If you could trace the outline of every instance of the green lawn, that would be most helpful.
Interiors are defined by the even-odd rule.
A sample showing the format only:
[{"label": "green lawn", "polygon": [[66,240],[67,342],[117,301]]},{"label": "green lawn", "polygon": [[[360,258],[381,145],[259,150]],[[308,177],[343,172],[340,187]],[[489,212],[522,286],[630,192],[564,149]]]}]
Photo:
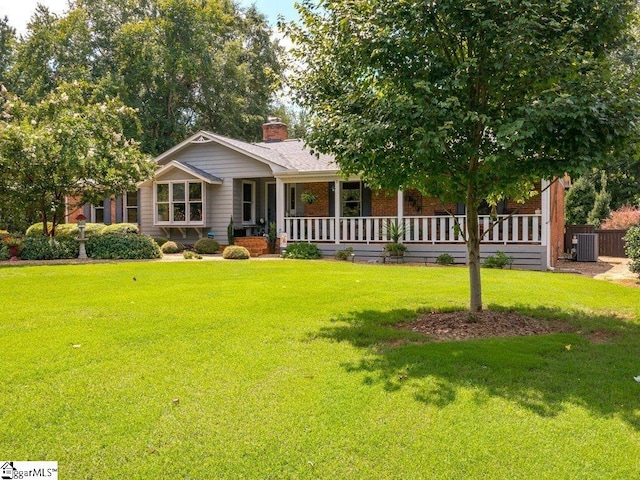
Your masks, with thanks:
[{"label": "green lawn", "polygon": [[[326,479],[590,479],[640,478],[640,384],[632,379],[640,373],[640,290],[568,275],[514,271],[483,271],[485,302],[493,308],[512,308],[529,314],[572,321],[583,333],[434,344],[389,326],[416,316],[420,310],[464,308],[467,302],[467,274],[464,268],[435,268],[323,262],[195,262],[135,263],[0,268],[0,378],[2,382],[0,444],[0,460],[58,460],[61,478]],[[586,333],[603,328],[612,336],[606,343],[590,342]]]}]

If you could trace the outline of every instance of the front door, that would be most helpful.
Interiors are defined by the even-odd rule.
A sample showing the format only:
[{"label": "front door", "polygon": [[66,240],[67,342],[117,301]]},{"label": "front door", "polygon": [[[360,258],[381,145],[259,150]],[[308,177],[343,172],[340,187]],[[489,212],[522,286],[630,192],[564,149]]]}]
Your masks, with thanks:
[{"label": "front door", "polygon": [[266,212],[265,216],[266,220],[266,228],[268,232],[270,222],[277,222],[277,216],[276,204],[277,206],[276,197],[276,187],[275,183],[267,183],[266,196],[267,194],[266,203]]}]

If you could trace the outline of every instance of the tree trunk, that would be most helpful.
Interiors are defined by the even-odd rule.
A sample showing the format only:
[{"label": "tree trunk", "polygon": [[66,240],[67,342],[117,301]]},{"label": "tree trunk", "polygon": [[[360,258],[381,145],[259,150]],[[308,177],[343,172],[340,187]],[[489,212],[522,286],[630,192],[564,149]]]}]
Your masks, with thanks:
[{"label": "tree trunk", "polygon": [[468,262],[470,286],[470,313],[482,311],[482,302],[481,279],[479,220],[478,217],[478,203],[476,199],[477,194],[475,186],[470,185],[467,195],[466,203],[467,241]]}]

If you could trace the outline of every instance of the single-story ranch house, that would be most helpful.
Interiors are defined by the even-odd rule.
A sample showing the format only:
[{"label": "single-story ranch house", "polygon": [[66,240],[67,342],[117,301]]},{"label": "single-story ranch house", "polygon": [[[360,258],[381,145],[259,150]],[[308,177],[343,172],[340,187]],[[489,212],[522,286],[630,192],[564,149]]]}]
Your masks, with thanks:
[{"label": "single-story ranch house", "polygon": [[[380,259],[385,244],[389,242],[386,225],[394,222],[405,226],[403,242],[409,248],[404,257],[409,261],[432,262],[442,253],[451,254],[459,264],[466,261],[466,248],[449,212],[454,212],[461,226],[465,224],[464,205],[444,205],[413,190],[393,192],[371,190],[357,177],[343,179],[331,157],[312,155],[301,140],[287,139],[287,126],[273,117],[263,125],[263,143],[247,143],[204,131],[199,132],[158,156],[156,177],[140,184],[137,191],[93,206],[85,206],[84,213],[91,221],[108,223],[119,222],[138,223],[143,233],[193,244],[200,238],[213,235],[222,244],[227,244],[227,228],[232,218],[237,243],[252,243],[248,238],[263,236],[271,221],[276,223],[279,234],[286,233],[287,242],[311,242],[317,244],[325,255],[332,255],[338,250],[353,247],[356,259]],[[480,219],[481,228],[486,232],[481,249],[482,258],[501,250],[513,257],[515,267],[544,270],[553,266],[563,250],[564,213],[564,185],[561,179],[547,188],[549,181],[539,182],[541,193],[522,205],[507,201],[498,204],[498,216],[509,218],[491,228],[489,210]]]}]

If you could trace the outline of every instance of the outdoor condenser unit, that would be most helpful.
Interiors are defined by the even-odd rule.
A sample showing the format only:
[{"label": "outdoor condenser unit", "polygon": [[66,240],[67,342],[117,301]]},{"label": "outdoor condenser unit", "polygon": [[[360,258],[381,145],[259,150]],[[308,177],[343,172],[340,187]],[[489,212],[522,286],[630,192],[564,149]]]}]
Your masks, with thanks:
[{"label": "outdoor condenser unit", "polygon": [[598,238],[598,234],[592,233],[583,233],[581,234],[576,234],[577,239],[576,250],[576,260],[580,262],[597,262],[599,250]]}]

